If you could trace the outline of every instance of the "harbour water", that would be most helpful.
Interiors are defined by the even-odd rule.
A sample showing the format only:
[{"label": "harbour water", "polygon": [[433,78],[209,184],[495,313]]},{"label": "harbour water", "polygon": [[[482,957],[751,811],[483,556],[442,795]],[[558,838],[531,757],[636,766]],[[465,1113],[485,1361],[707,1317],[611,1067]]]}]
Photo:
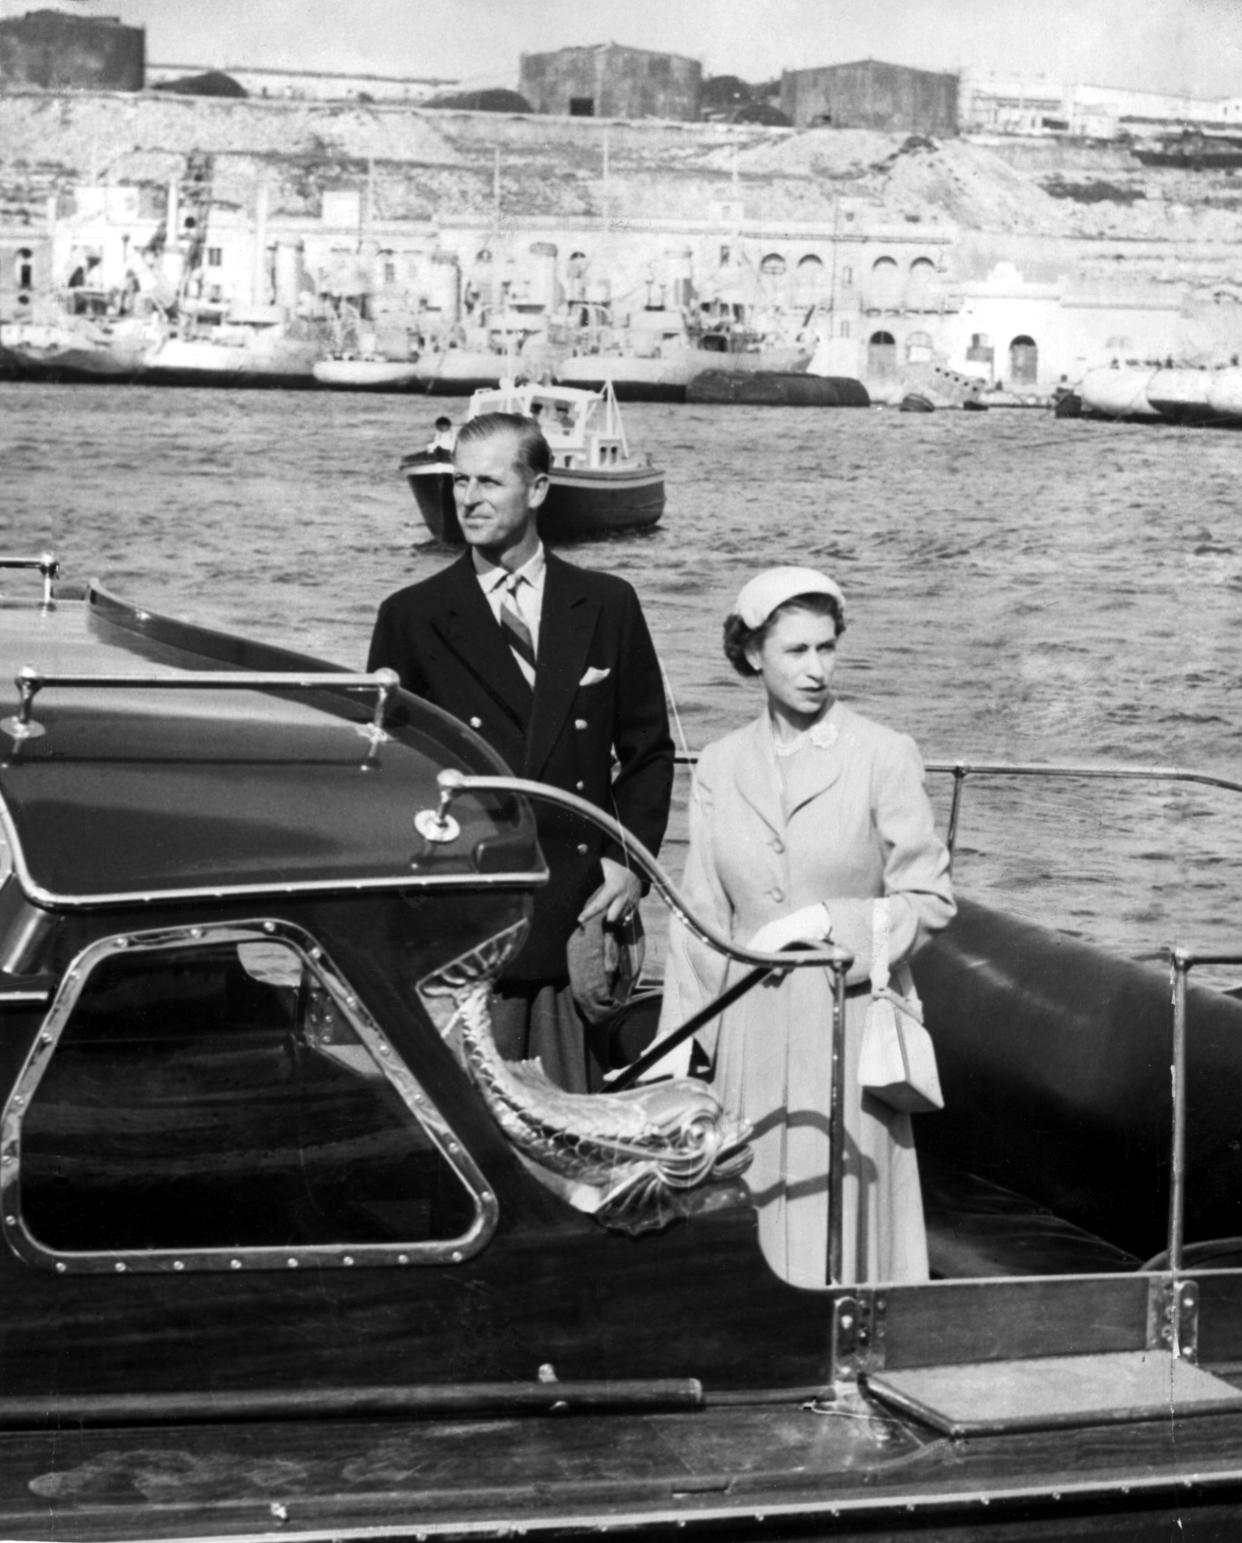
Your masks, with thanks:
[{"label": "harbour water", "polygon": [[[999,409],[977,414],[630,404],[624,414],[630,442],[667,468],[667,512],[653,533],[575,547],[566,556],[625,575],[640,591],[666,670],[685,746],[695,748],[758,710],[756,688],[732,675],[719,650],[720,623],[741,582],[761,565],[803,561],[830,570],[847,592],[849,623],[837,676],[843,698],[916,737],[926,758],[1176,765],[1242,781],[1242,519],[1237,492],[1242,438],[1228,432],[1052,419],[1044,410]],[[375,605],[386,592],[451,560],[425,537],[396,460],[427,441],[437,412],[463,415],[465,402],[404,396],[89,387],[0,382],[1,536],[8,552],[56,551],[67,577],[98,577],[113,591],[167,613],[269,639],[357,668],[363,664]],[[1242,845],[1242,798],[1197,785],[970,780],[955,868],[960,888],[1053,925],[1150,956],[1175,938],[1199,948],[1242,949],[1235,879]],[[938,808],[946,810],[950,778],[930,777]]]}]

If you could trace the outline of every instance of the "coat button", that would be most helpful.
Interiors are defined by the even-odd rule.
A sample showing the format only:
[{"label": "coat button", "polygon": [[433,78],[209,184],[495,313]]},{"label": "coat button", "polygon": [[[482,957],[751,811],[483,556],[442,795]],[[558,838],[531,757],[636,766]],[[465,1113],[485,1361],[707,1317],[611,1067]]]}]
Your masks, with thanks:
[{"label": "coat button", "polygon": [[771,841],[772,848],[778,855],[785,851],[784,843],[779,838],[775,837]]},{"label": "coat button", "polygon": [[580,843],[577,847],[577,852],[581,855],[587,855],[589,848],[586,843]]},{"label": "coat button", "polygon": [[587,729],[587,720],[580,718],[574,720],[574,728],[579,731]]},{"label": "coat button", "polygon": [[780,887],[774,887],[769,892],[770,897],[774,902],[781,903],[785,898],[785,893]]},{"label": "coat button", "polygon": [[469,720],[469,725],[476,730],[482,727],[482,719],[476,716],[472,716]]},{"label": "coat button", "polygon": [[585,787],[584,781],[578,780],[575,784],[576,790],[580,792],[584,791]]}]

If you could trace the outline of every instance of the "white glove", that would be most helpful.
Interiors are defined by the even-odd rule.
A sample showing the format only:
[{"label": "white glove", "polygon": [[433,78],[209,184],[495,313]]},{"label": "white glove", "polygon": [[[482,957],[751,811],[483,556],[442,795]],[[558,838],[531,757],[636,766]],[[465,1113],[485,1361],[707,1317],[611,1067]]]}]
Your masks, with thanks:
[{"label": "white glove", "polygon": [[797,942],[821,944],[831,938],[832,922],[826,903],[818,902],[783,917],[777,918],[762,925],[749,940],[748,947],[756,952],[777,953],[788,943]]}]

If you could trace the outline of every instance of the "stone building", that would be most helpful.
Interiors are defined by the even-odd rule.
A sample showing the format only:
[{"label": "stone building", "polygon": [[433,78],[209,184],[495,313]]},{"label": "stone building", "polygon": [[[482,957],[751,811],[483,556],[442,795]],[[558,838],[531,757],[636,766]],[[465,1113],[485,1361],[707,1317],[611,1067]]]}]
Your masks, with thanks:
[{"label": "stone building", "polygon": [[85,89],[141,92],[145,83],[145,29],[124,25],[117,18],[78,16],[52,10],[37,10],[16,18],[0,19],[0,88]]},{"label": "stone building", "polygon": [[780,106],[797,128],[817,125],[943,136],[958,134],[958,77],[953,74],[931,72],[869,60],[782,72]]},{"label": "stone building", "polygon": [[519,89],[537,113],[587,117],[646,118],[698,121],[702,80],[702,64],[696,59],[608,43],[589,47],[571,47],[544,54],[521,55]]}]

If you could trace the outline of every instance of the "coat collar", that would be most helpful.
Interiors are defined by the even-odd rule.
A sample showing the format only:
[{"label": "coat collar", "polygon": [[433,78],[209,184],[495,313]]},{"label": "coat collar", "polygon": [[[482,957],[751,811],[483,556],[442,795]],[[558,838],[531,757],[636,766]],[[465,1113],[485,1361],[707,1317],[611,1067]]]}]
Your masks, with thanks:
[{"label": "coat collar", "polygon": [[835,702],[824,720],[830,744],[809,746],[781,763],[776,756],[772,733],[766,710],[744,730],[735,774],[739,792],[774,832],[782,832],[793,815],[832,786],[840,776],[845,763],[845,748],[849,742],[848,711]]}]

